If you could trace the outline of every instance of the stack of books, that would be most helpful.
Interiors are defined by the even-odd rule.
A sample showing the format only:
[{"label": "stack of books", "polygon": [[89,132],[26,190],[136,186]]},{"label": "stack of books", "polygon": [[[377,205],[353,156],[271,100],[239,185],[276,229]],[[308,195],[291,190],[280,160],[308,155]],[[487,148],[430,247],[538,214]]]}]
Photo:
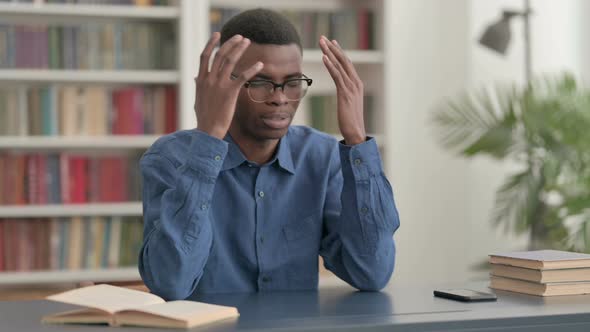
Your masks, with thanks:
[{"label": "stack of books", "polygon": [[590,294],[590,254],[551,250],[539,250],[535,251],[514,252],[490,255],[491,277],[490,287],[499,290],[504,290],[540,296],[573,295]]}]

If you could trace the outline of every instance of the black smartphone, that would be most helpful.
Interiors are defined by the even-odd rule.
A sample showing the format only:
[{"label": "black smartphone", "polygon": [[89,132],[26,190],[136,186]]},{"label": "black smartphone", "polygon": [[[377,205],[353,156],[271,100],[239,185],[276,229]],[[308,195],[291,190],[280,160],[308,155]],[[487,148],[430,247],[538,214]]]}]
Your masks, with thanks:
[{"label": "black smartphone", "polygon": [[455,289],[434,290],[434,296],[443,298],[465,302],[497,301],[496,294],[490,293],[468,289],[462,289],[458,288]]}]

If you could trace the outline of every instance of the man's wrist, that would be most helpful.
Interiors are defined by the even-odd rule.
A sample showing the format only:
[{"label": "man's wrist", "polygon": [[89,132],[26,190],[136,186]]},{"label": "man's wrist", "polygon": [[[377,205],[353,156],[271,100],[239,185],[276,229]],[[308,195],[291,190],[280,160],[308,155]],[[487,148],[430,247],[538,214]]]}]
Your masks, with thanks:
[{"label": "man's wrist", "polygon": [[354,135],[356,136],[351,136],[349,137],[345,136],[344,138],[345,144],[351,146],[363,143],[366,141],[366,135]]},{"label": "man's wrist", "polygon": [[224,130],[215,129],[205,128],[201,126],[197,126],[197,128],[196,129],[213,137],[223,140],[227,132],[227,130],[223,131]]}]

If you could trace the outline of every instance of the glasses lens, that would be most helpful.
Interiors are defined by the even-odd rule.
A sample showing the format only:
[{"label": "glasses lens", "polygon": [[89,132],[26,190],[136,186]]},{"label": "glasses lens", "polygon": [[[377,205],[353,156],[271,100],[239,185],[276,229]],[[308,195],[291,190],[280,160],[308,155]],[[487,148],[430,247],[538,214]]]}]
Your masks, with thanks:
[{"label": "glasses lens", "polygon": [[[251,99],[256,102],[264,102],[270,99],[274,91],[274,86],[271,82],[259,80],[259,81],[254,80],[249,82],[248,93]],[[304,97],[308,88],[308,81],[304,79],[293,79],[285,81],[283,88],[283,92],[289,101],[298,101]]]},{"label": "glasses lens", "polygon": [[290,80],[286,82],[285,81],[284,92],[288,100],[295,101],[302,99],[305,95],[308,85],[307,81],[303,79],[298,79],[294,80]]},{"label": "glasses lens", "polygon": [[248,92],[252,100],[258,102],[263,102],[270,98],[274,87],[272,83],[264,81],[251,81],[248,88]]}]

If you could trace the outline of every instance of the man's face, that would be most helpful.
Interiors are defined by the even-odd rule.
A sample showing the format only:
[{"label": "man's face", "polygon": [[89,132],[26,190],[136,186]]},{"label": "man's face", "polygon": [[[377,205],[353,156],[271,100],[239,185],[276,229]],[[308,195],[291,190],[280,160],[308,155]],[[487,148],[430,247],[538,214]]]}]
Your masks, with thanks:
[{"label": "man's face", "polygon": [[[299,101],[288,101],[285,95],[281,89],[275,89],[273,94],[265,102],[255,102],[248,96],[248,89],[241,88],[237,101],[235,114],[231,125],[230,132],[237,133],[241,136],[258,141],[278,139],[285,135],[299,105]],[[245,52],[237,64],[234,73],[239,75],[260,60],[264,65],[263,69],[251,80],[262,79],[271,80],[279,84],[290,78],[300,78],[302,74],[302,56],[299,48],[296,44],[282,45],[269,45],[252,43]]]}]

